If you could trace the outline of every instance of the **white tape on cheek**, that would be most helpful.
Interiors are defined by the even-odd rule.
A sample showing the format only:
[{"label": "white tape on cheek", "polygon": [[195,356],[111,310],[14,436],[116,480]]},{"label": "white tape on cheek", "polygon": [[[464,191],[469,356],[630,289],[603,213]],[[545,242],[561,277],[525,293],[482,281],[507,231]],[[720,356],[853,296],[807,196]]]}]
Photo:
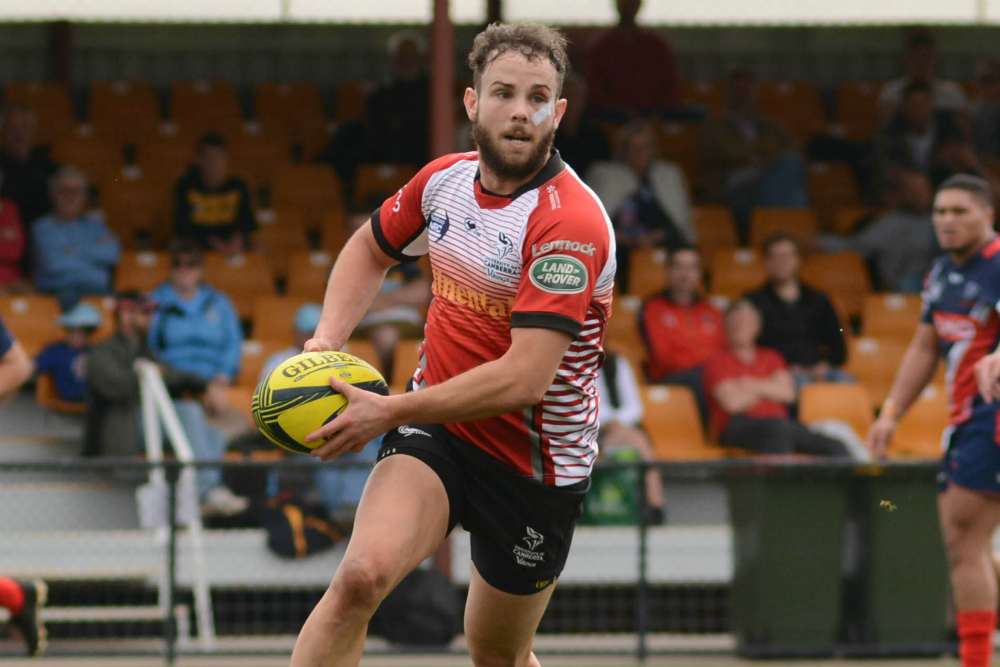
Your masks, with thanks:
[{"label": "white tape on cheek", "polygon": [[541,108],[536,111],[531,118],[534,125],[537,126],[544,122],[552,113],[553,109],[553,104],[551,100]]}]

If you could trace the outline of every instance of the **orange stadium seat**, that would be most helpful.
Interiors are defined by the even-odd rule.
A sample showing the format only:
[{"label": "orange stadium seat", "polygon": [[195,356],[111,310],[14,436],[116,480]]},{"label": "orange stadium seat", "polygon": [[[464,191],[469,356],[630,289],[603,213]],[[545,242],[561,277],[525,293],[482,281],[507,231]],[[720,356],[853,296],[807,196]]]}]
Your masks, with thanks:
[{"label": "orange stadium seat", "polygon": [[29,356],[35,357],[47,343],[63,339],[63,331],[55,320],[61,314],[56,298],[46,295],[0,295],[0,317],[25,349]]},{"label": "orange stadium seat", "polygon": [[69,414],[83,414],[86,410],[86,405],[84,401],[70,401],[60,398],[51,374],[47,372],[38,374],[35,386],[35,400],[38,406],[44,409]]},{"label": "orange stadium seat", "polygon": [[100,81],[90,84],[88,120],[95,127],[108,131],[125,140],[132,141],[141,136],[147,135],[156,131],[161,121],[161,116],[158,101],[153,87],[150,83],[141,81]]},{"label": "orange stadium seat", "polygon": [[285,278],[291,258],[297,253],[308,251],[309,247],[306,228],[299,211],[278,211],[271,209],[257,211],[258,230],[253,235],[258,249],[266,256],[275,276],[280,279]]},{"label": "orange stadium seat", "polygon": [[848,128],[848,136],[862,140],[870,140],[874,138],[878,128],[880,119],[879,98],[882,83],[867,81],[855,81],[838,84],[836,94],[836,122]]},{"label": "orange stadium seat", "polygon": [[71,134],[77,122],[67,85],[62,82],[7,82],[3,90],[3,104],[23,104],[33,109],[37,119],[36,142],[47,143],[55,137]]},{"label": "orange stadium seat", "polygon": [[808,186],[811,205],[820,215],[831,223],[825,227],[830,228],[836,210],[846,206],[859,206],[862,202],[854,174],[850,166],[845,163],[817,162],[809,165],[808,174]]},{"label": "orange stadium seat", "polygon": [[822,131],[826,125],[825,112],[819,90],[815,83],[800,81],[764,81],[758,83],[757,90],[758,107],[762,116],[783,121],[794,136],[803,144],[812,134]]},{"label": "orange stadium seat", "polygon": [[228,296],[233,303],[241,320],[248,320],[252,318],[254,302],[258,297],[275,294],[274,280],[267,259],[260,253],[251,252],[231,258],[227,258],[217,253],[207,253],[205,257],[205,276],[208,283]]},{"label": "orange stadium seat", "polygon": [[234,384],[254,389],[257,385],[264,365],[270,356],[293,346],[294,342],[291,335],[292,325],[292,320],[288,319],[285,323],[287,331],[283,340],[261,340],[253,339],[245,340],[241,346],[240,370]]},{"label": "orange stadium seat", "polygon": [[131,290],[138,290],[142,292],[149,292],[169,278],[169,259],[166,252],[140,251],[124,251],[116,269],[114,285],[116,291]]},{"label": "orange stadium seat", "polygon": [[725,112],[727,101],[725,85],[722,81],[698,80],[684,80],[682,84],[682,98],[685,104],[700,105],[704,107],[709,116],[721,115]]},{"label": "orange stadium seat", "polygon": [[843,421],[851,426],[860,439],[865,437],[873,421],[872,399],[864,385],[851,383],[813,383],[802,388],[799,400],[799,420],[806,424],[810,424],[829,419]]},{"label": "orange stadium seat", "polygon": [[350,339],[341,350],[342,351],[355,356],[367,362],[374,367],[381,373],[384,373],[378,354],[376,353],[374,345],[369,341],[364,339]]},{"label": "orange stadium seat", "polygon": [[724,296],[729,299],[735,299],[741,297],[746,292],[760,287],[766,281],[766,273],[761,256],[757,251],[749,249],[718,250],[712,259],[711,268],[711,294]]},{"label": "orange stadium seat", "polygon": [[676,163],[683,171],[689,185],[700,185],[702,181],[699,149],[700,125],[692,123],[661,123],[655,125],[660,155],[664,159]]},{"label": "orange stadium seat", "polygon": [[334,209],[324,213],[321,219],[319,232],[320,240],[320,248],[330,253],[336,258],[346,242],[345,217],[345,213],[343,209]]},{"label": "orange stadium seat", "polygon": [[195,159],[196,135],[185,133],[165,134],[159,132],[143,136],[136,140],[136,164],[147,174],[154,175],[172,187],[176,180],[191,166]]},{"label": "orange stadium seat", "polygon": [[818,221],[815,212],[808,208],[789,208],[759,207],[752,210],[750,221],[750,246],[754,248],[761,248],[766,240],[773,235],[780,232],[791,234],[800,238],[807,238],[815,235],[818,230]]},{"label": "orange stadium seat", "polygon": [[861,206],[849,206],[839,208],[834,211],[832,219],[832,229],[833,233],[845,236],[851,235],[862,220],[869,216],[876,214],[879,210],[874,208]]},{"label": "orange stadium seat", "polygon": [[914,404],[900,420],[889,448],[889,455],[904,457],[939,458],[943,455],[942,440],[942,433],[948,421],[948,395],[941,386],[932,385],[925,388]]},{"label": "orange stadium seat", "polygon": [[625,356],[631,364],[637,375],[641,377],[645,375],[645,368],[646,348],[639,325],[639,315],[642,303],[638,297],[628,295],[615,298],[605,332],[605,346],[607,350]]},{"label": "orange stadium seat", "polygon": [[393,371],[390,386],[394,393],[403,393],[406,389],[406,385],[419,365],[419,350],[422,340],[401,340],[395,347],[393,362]]},{"label": "orange stadium seat", "polygon": [[388,163],[368,163],[359,165],[357,170],[354,194],[354,202],[358,205],[367,205],[373,197],[376,197],[379,204],[404,186],[417,173],[417,169],[411,165]]},{"label": "orange stadium seat", "polygon": [[339,83],[336,88],[335,95],[335,107],[334,120],[339,123],[351,120],[358,120],[363,118],[365,114],[366,100],[369,85],[367,81],[351,80]]},{"label": "orange stadium seat", "polygon": [[722,458],[727,455],[724,449],[709,444],[706,438],[695,398],[691,389],[685,386],[669,385],[651,385],[642,387],[642,397],[645,411],[642,423],[651,440],[655,458],[662,460],[693,460]]},{"label": "orange stadium seat", "polygon": [[865,336],[881,338],[889,338],[906,343],[910,341],[919,323],[922,309],[922,301],[920,295],[888,293],[868,294],[865,300],[862,318],[862,331]]},{"label": "orange stadium seat", "polygon": [[110,173],[100,183],[100,203],[109,226],[120,238],[125,248],[137,248],[142,242],[158,247],[170,237],[173,226],[170,216],[172,202],[170,197],[172,184],[152,175],[148,175],[141,169],[131,167]]},{"label": "orange stadium seat", "polygon": [[268,82],[257,84],[254,89],[254,107],[256,120],[265,125],[280,127],[291,136],[299,137],[306,127],[325,124],[325,117],[318,87],[312,82],[288,82],[278,83]]},{"label": "orange stadium seat", "polygon": [[729,208],[721,205],[704,205],[692,207],[692,222],[696,238],[696,243],[704,258],[703,263],[711,260],[718,250],[737,248],[738,242],[733,217]]},{"label": "orange stadium seat", "polygon": [[271,206],[277,209],[297,209],[301,211],[310,229],[318,228],[326,212],[343,209],[341,186],[334,170],[329,166],[318,164],[298,164],[279,168],[273,174],[271,188]]},{"label": "orange stadium seat", "polygon": [[810,255],[802,264],[802,280],[807,284],[828,294],[836,294],[845,308],[848,316],[853,319],[862,315],[865,299],[871,291],[871,283],[865,262],[857,252],[848,252]]},{"label": "orange stadium seat", "polygon": [[289,259],[286,283],[286,293],[290,296],[322,302],[325,294],[328,280],[335,258],[333,254],[324,250],[294,253]]},{"label": "orange stadium seat", "polygon": [[253,339],[270,344],[277,343],[291,344],[292,338],[294,317],[297,310],[306,303],[311,301],[307,298],[289,296],[267,295],[258,297],[254,300],[252,315],[252,335]]},{"label": "orange stadium seat", "polygon": [[874,407],[881,406],[890,390],[898,368],[908,343],[888,338],[859,337],[850,341],[846,363],[842,369],[857,379],[868,391]]},{"label": "orange stadium seat", "polygon": [[75,135],[64,136],[52,142],[50,148],[52,157],[60,164],[74,166],[83,171],[92,182],[99,179],[105,174],[120,169],[124,163],[123,155],[120,145],[104,136],[95,134],[89,137],[83,137]]},{"label": "orange stadium seat", "polygon": [[171,87],[170,110],[170,119],[188,131],[199,133],[211,130],[222,131],[225,127],[240,123],[243,119],[235,88],[232,83],[224,81],[175,81]]},{"label": "orange stadium seat", "polygon": [[652,248],[648,249],[633,249],[629,256],[629,293],[642,299],[661,291],[667,287],[669,276],[667,271],[668,261],[668,250],[661,248]]},{"label": "orange stadium seat", "polygon": [[251,133],[241,132],[230,135],[228,139],[232,170],[244,177],[254,186],[269,185],[275,170],[293,164],[290,140],[283,130],[270,133]]}]

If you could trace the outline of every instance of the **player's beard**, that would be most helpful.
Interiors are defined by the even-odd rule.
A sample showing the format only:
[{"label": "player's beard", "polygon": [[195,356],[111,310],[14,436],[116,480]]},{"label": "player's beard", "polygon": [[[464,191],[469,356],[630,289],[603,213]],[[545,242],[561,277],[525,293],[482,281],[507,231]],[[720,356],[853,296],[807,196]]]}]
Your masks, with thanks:
[{"label": "player's beard", "polygon": [[507,157],[501,144],[502,136],[495,136],[477,120],[472,123],[472,138],[478,148],[480,161],[494,176],[503,180],[519,180],[529,178],[541,169],[548,160],[554,140],[556,130],[554,124],[548,133],[539,139],[533,150],[523,157],[512,159]]}]

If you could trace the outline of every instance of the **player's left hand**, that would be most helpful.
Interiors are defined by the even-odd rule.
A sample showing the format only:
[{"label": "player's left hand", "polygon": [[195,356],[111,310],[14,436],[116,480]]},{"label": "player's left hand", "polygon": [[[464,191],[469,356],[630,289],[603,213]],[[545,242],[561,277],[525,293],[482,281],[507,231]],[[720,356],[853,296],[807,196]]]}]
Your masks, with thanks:
[{"label": "player's left hand", "polygon": [[989,404],[996,400],[1000,400],[1000,391],[998,391],[998,379],[1000,379],[1000,352],[994,352],[983,357],[975,366],[975,374],[979,392],[984,401]]},{"label": "player's left hand", "polygon": [[306,436],[305,442],[310,443],[327,439],[326,443],[313,450],[310,455],[327,461],[347,451],[359,452],[372,440],[388,431],[392,426],[388,418],[388,411],[383,403],[389,398],[356,387],[335,377],[330,377],[330,384],[333,389],[346,397],[349,403],[342,413],[319,429]]}]

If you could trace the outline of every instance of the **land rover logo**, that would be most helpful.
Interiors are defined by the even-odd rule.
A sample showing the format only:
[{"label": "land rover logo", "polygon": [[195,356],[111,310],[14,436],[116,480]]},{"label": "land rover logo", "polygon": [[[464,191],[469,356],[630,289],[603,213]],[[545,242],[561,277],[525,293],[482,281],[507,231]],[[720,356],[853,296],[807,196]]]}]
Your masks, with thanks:
[{"label": "land rover logo", "polygon": [[587,288],[588,276],[586,268],[577,258],[566,255],[557,254],[542,257],[534,261],[530,269],[529,275],[532,283],[541,290],[551,293],[573,294],[582,292]]}]

